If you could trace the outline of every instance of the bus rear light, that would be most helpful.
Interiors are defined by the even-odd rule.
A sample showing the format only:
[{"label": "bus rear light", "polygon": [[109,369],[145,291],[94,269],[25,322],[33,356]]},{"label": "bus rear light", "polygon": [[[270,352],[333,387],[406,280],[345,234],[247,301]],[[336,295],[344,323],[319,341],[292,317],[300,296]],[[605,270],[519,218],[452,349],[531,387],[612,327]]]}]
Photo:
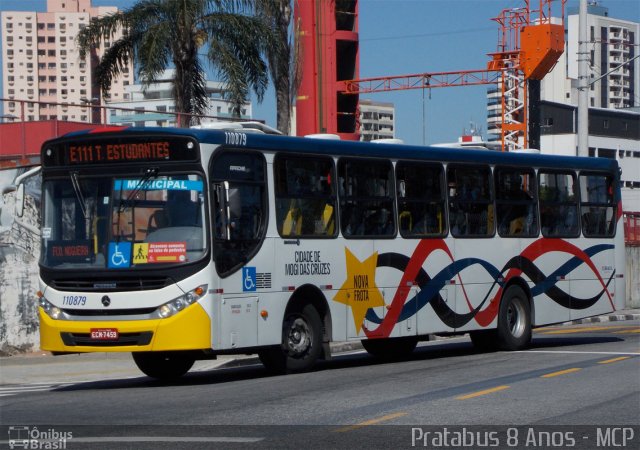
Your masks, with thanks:
[{"label": "bus rear light", "polygon": [[289,292],[295,291],[295,286],[285,286],[281,289],[284,291],[291,291]]},{"label": "bus rear light", "polygon": [[40,299],[44,297],[44,295],[42,291],[38,290],[36,293],[36,296]]},{"label": "bus rear light", "polygon": [[617,278],[621,279],[624,278],[624,274],[617,274],[616,277]]},{"label": "bus rear light", "polygon": [[260,311],[260,315],[263,319],[267,319],[268,315],[268,312],[266,310],[262,310]]},{"label": "bus rear light", "polygon": [[329,285],[321,285],[319,286],[321,290],[331,290],[333,288],[331,284],[327,284]]}]

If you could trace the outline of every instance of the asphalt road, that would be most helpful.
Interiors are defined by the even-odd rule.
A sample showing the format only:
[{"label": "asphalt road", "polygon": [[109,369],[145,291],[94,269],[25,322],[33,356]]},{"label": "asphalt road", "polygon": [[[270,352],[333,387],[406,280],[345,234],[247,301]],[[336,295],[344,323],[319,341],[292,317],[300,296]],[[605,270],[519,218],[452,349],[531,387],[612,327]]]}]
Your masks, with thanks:
[{"label": "asphalt road", "polygon": [[165,384],[140,376],[122,378],[121,372],[96,374],[93,381],[55,385],[39,390],[18,386],[0,388],[0,449],[21,432],[58,444],[58,448],[302,448],[568,448],[614,448],[618,443],[631,448],[640,448],[640,321],[563,326],[535,330],[532,348],[521,352],[477,353],[466,337],[423,343],[410,358],[394,362],[379,361],[359,351],[337,355],[310,373],[272,377],[258,364],[193,372],[174,384]]}]

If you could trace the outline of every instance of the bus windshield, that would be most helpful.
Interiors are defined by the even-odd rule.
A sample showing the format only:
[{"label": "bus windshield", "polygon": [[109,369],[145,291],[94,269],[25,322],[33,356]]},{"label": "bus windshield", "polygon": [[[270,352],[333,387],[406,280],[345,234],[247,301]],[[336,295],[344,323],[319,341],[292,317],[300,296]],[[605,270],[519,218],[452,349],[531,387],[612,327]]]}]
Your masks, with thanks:
[{"label": "bus windshield", "polygon": [[144,175],[129,177],[99,176],[85,177],[73,172],[66,178],[46,180],[43,184],[43,204],[44,214],[42,231],[43,249],[41,259],[43,266],[76,269],[86,268],[119,269],[138,269],[170,264],[182,264],[198,260],[206,254],[206,241],[203,224],[204,212],[204,183],[199,175],[193,174],[158,176],[156,170],[147,170]]}]

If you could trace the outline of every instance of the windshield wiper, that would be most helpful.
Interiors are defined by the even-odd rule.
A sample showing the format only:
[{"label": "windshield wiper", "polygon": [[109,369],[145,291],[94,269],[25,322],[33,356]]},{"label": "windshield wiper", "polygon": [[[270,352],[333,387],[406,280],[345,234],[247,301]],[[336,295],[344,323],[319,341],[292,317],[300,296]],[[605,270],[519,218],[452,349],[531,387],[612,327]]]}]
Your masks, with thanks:
[{"label": "windshield wiper", "polygon": [[[132,192],[128,195],[127,199],[123,202],[120,194],[120,204],[118,210],[118,214],[124,211],[127,207],[123,205],[128,205],[131,200],[135,198],[140,191],[152,178],[156,178],[158,174],[158,168],[147,168],[144,172],[144,176],[140,179],[138,183]],[[122,192],[122,184],[121,186],[120,192]]]},{"label": "windshield wiper", "polygon": [[118,207],[117,214],[117,234],[116,239],[119,243],[121,232],[120,226],[121,220],[121,215],[123,211],[127,208],[124,206],[129,204],[129,203],[151,179],[157,177],[158,173],[158,168],[147,168],[144,172],[144,176],[140,179],[134,190],[130,194],[124,202],[122,199],[122,194],[124,182],[121,182],[119,192],[119,199],[120,203]]},{"label": "windshield wiper", "polygon": [[73,188],[80,206],[81,211],[85,220],[88,219],[86,206],[86,202],[81,188],[79,183],[78,176],[78,172],[70,172],[70,176]]}]

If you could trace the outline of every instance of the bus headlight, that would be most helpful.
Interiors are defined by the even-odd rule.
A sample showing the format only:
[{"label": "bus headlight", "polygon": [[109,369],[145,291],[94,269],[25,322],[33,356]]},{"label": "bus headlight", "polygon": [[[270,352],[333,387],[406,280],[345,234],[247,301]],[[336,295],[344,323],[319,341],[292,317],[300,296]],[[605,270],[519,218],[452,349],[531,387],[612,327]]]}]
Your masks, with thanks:
[{"label": "bus headlight", "polygon": [[39,298],[39,305],[52,319],[57,320],[61,318],[62,314],[62,310],[52,304],[43,296]]},{"label": "bus headlight", "polygon": [[167,318],[176,314],[196,302],[206,294],[208,285],[201,285],[183,295],[164,304],[157,309],[157,314],[162,318]]}]

